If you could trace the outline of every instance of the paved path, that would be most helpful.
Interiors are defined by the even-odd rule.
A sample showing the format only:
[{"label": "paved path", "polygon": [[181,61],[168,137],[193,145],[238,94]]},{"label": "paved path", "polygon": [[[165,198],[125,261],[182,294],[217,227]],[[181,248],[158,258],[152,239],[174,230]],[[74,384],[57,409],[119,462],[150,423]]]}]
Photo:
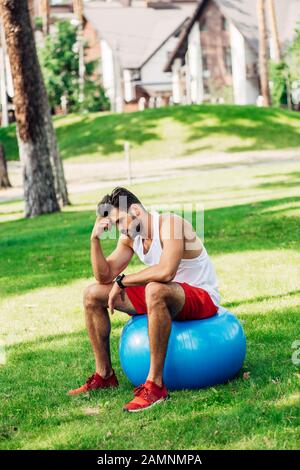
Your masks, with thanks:
[{"label": "paved path", "polygon": [[[218,171],[232,168],[265,164],[277,165],[283,163],[300,163],[300,148],[298,149],[288,150],[234,153],[202,154],[177,158],[158,160],[159,159],[135,161],[131,162],[132,176],[132,183],[138,183],[156,181],[190,175],[198,171]],[[125,161],[121,160],[102,161],[93,163],[69,163],[65,160],[64,165],[69,194],[84,192],[119,185],[128,185],[127,168]],[[8,162],[8,171],[13,188],[5,190],[0,190],[0,202],[7,202],[22,199],[22,175],[20,162]]]}]

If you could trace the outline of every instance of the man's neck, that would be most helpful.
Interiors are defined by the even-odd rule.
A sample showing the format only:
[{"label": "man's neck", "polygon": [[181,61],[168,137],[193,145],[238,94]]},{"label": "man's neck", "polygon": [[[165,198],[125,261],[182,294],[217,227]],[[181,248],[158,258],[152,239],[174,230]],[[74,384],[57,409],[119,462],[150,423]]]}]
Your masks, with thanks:
[{"label": "man's neck", "polygon": [[151,239],[152,241],[153,235],[153,217],[148,211],[145,215],[145,216],[142,221],[142,227],[146,230],[144,231],[142,230],[140,234],[140,235],[142,238],[143,239]]}]

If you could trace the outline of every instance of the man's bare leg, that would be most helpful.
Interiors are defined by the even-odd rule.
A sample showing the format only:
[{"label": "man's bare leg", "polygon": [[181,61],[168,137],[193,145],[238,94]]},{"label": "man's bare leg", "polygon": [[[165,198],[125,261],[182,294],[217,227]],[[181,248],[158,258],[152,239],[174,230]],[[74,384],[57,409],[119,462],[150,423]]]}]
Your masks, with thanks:
[{"label": "man's bare leg", "polygon": [[164,401],[169,397],[167,390],[163,383],[163,370],[171,328],[172,320],[181,311],[185,301],[185,294],[183,288],[176,282],[165,283],[151,282],[146,287],[146,300],[148,316],[148,327],[150,346],[150,368],[146,383],[140,388],[136,390],[134,398],[123,407],[123,410],[127,412],[135,412],[144,410]]},{"label": "man's bare leg", "polygon": [[[113,284],[102,284],[96,283],[86,287],[84,294],[84,301],[85,317],[88,334],[90,339],[94,354],[96,367],[96,372],[104,379],[109,377],[113,374],[110,352],[110,338],[111,324],[107,307],[108,296]],[[116,305],[116,309],[131,314],[136,313],[129,299],[125,293],[125,301],[120,300]]]},{"label": "man's bare leg", "polygon": [[147,379],[155,383],[159,386],[162,386],[163,370],[171,328],[172,320],[182,310],[185,300],[185,296],[183,288],[176,282],[165,283],[151,282],[146,287],[146,299],[148,314],[148,326],[150,346],[150,369]]}]

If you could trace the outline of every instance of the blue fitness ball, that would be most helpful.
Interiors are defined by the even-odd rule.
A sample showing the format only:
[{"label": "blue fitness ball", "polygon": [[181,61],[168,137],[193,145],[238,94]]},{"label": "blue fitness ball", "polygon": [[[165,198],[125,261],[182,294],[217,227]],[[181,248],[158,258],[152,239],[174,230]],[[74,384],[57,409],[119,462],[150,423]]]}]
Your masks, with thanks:
[{"label": "blue fitness ball", "polygon": [[[169,390],[194,389],[211,386],[225,382],[235,377],[242,367],[246,352],[246,338],[241,324],[234,315],[221,306],[216,315],[207,319],[180,322],[173,320],[164,369],[163,380]],[[120,338],[119,351],[122,369],[132,384],[137,386],[145,382],[148,374],[150,363],[150,355],[148,331],[148,320],[147,315],[135,315],[128,321],[123,330]]]}]

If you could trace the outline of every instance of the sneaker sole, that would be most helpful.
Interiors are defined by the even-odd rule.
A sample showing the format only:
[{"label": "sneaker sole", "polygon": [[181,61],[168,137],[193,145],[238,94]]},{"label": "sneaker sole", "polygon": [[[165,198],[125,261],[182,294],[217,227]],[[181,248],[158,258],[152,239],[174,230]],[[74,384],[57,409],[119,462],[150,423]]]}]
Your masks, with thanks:
[{"label": "sneaker sole", "polygon": [[120,386],[118,385],[109,385],[111,386],[104,387],[100,387],[96,389],[92,389],[85,391],[81,391],[76,393],[72,393],[68,392],[67,391],[66,396],[72,396],[85,395],[91,393],[98,392],[102,390],[106,390],[110,389],[117,388]]},{"label": "sneaker sole", "polygon": [[123,411],[126,412],[133,413],[147,410],[155,406],[156,405],[168,400],[170,400],[171,397],[169,395],[165,398],[162,398],[158,400],[152,404],[146,407],[142,408],[134,409],[130,410],[125,408],[123,408]]}]

